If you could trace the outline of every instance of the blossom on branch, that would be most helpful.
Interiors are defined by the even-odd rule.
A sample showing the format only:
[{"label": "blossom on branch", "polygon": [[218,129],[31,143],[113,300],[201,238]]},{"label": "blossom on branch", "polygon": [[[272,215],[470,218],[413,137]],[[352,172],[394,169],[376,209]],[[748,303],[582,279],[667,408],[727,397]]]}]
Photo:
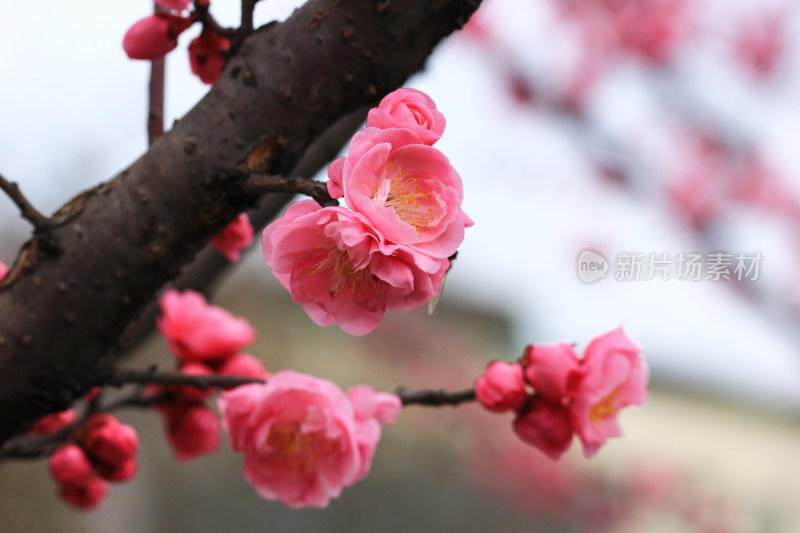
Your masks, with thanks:
[{"label": "blossom on branch", "polygon": [[265,499],[277,499],[294,508],[327,506],[331,499],[339,496],[343,488],[352,485],[368,473],[380,433],[380,426],[393,422],[401,407],[400,399],[393,395],[374,392],[370,387],[355,387],[346,394],[329,381],[287,370],[276,373],[267,384],[244,385],[224,393],[217,402],[223,417],[223,424],[229,436],[231,448],[244,454],[244,476]]},{"label": "blossom on branch", "polygon": [[235,317],[220,307],[208,305],[202,294],[189,290],[180,293],[171,288],[159,299],[163,315],[157,319],[156,325],[167,341],[171,352],[180,359],[205,361],[223,359],[238,352],[253,341],[256,335],[255,331],[245,319]]},{"label": "blossom on branch", "polygon": [[152,60],[162,57],[178,46],[177,37],[193,23],[189,17],[182,17],[170,14],[159,13],[142,18],[129,28],[123,39],[123,48],[130,59]]},{"label": "blossom on branch", "polygon": [[239,260],[242,251],[251,245],[254,240],[254,231],[248,216],[246,213],[241,213],[237,218],[227,226],[216,236],[211,241],[211,245],[219,251],[228,261],[235,262]]},{"label": "blossom on branch", "polygon": [[647,396],[648,369],[641,355],[641,349],[626,336],[622,329],[618,329],[596,338],[587,346],[581,365],[582,376],[570,408],[573,428],[583,444],[585,457],[591,457],[608,438],[622,436],[622,431],[617,420],[617,415],[620,409],[633,405],[643,405]]},{"label": "blossom on branch", "polygon": [[204,84],[212,84],[216,82],[220,75],[225,64],[225,52],[230,49],[231,43],[229,39],[223,37],[212,31],[204,29],[199,37],[195,38],[190,44],[188,48],[190,64],[192,73],[198,76]]},{"label": "blossom on branch", "polygon": [[378,107],[369,111],[366,126],[380,129],[397,128],[408,129],[418,136],[422,144],[433,145],[442,136],[446,123],[444,115],[438,111],[434,102],[429,96],[421,91],[413,89],[399,88],[383,98]]},{"label": "blossom on branch", "polygon": [[8,270],[7,266],[1,261],[0,262],[0,284],[2,284],[3,280],[7,274]]},{"label": "blossom on branch", "polygon": [[292,295],[293,302],[301,304],[312,319],[321,326],[337,325],[350,334],[363,335],[373,330],[382,318],[387,308],[405,310],[423,305],[437,294],[443,277],[449,265],[449,261],[420,256],[407,247],[389,243],[373,229],[362,214],[339,207],[322,208],[311,199],[292,204],[283,216],[265,228],[262,239],[265,260],[278,280]]}]

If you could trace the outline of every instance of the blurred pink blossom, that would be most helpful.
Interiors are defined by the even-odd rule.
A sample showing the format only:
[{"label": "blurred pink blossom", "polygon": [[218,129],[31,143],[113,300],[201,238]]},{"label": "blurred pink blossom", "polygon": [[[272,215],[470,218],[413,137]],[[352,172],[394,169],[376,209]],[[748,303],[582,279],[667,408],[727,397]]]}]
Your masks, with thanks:
[{"label": "blurred pink blossom", "polygon": [[256,335],[255,331],[245,319],[235,317],[222,308],[208,305],[203,295],[190,290],[180,293],[173,288],[164,293],[160,300],[163,315],[157,319],[156,323],[159,330],[166,339],[171,352],[180,359],[205,361],[225,358],[239,351],[253,341]]},{"label": "blurred pink blossom", "polygon": [[239,260],[242,251],[251,245],[254,240],[254,230],[246,213],[241,213],[237,218],[227,226],[216,236],[211,240],[211,244],[231,262],[235,262]]}]

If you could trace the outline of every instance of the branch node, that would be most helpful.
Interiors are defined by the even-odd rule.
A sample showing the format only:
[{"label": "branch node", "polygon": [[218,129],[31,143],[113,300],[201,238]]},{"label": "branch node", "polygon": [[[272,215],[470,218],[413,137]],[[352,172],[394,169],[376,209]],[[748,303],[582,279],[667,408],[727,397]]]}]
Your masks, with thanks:
[{"label": "branch node", "polygon": [[52,220],[45,216],[34,207],[22,193],[17,183],[8,181],[4,176],[0,175],[0,187],[14,203],[19,208],[21,216],[32,224],[36,232],[44,232],[52,227]]}]

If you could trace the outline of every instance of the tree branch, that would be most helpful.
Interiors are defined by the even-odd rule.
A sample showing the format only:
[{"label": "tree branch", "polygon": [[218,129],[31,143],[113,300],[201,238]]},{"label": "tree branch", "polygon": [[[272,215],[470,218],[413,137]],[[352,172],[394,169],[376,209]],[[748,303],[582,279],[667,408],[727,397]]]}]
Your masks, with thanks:
[{"label": "tree branch", "polygon": [[250,194],[261,196],[268,193],[286,193],[306,195],[316,200],[322,207],[339,205],[338,201],[329,196],[326,183],[308,180],[301,177],[291,177],[264,175],[254,175],[249,179],[245,190]]},{"label": "tree branch", "polygon": [[0,187],[16,205],[19,208],[21,216],[32,224],[36,230],[43,231],[50,227],[51,220],[36,209],[27,199],[22,193],[17,184],[9,181],[0,173]]},{"label": "tree branch", "polygon": [[463,403],[468,403],[476,400],[475,391],[471,388],[460,391],[428,390],[412,391],[404,387],[401,387],[396,390],[396,394],[400,397],[404,407],[411,405],[417,405],[434,407],[447,406],[457,406]]},{"label": "tree branch", "polygon": [[185,374],[177,372],[158,372],[156,366],[146,370],[130,369],[112,369],[108,375],[103,378],[100,384],[117,387],[133,384],[153,384],[196,387],[200,389],[217,388],[230,388],[253,383],[264,383],[265,380],[217,375],[202,376]]},{"label": "tree branch", "polygon": [[159,289],[181,272],[216,233],[258,200],[244,190],[252,173],[288,175],[308,146],[338,118],[374,101],[399,85],[421,67],[436,42],[462,25],[477,7],[479,0],[410,0],[403,3],[382,3],[377,7],[371,0],[311,0],[284,23],[257,30],[231,55],[222,76],[206,97],[144,156],[113,179],[72,199],[53,216],[48,245],[38,233],[23,247],[0,292],[0,444],[43,415],[62,410],[86,392],[111,361],[109,355],[133,320],[153,300]]}]

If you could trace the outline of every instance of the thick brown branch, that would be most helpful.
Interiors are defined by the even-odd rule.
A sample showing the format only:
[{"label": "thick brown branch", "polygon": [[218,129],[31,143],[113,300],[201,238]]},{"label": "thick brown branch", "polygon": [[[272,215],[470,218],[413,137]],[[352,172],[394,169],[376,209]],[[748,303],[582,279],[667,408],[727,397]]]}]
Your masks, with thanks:
[{"label": "thick brown branch", "polygon": [[463,403],[468,403],[476,400],[474,389],[471,388],[460,391],[428,390],[412,391],[404,387],[397,388],[396,394],[401,398],[403,406],[416,405],[436,407],[445,406],[457,406]]},{"label": "thick brown branch", "polygon": [[50,219],[38,211],[27,199],[22,193],[17,184],[13,182],[9,182],[4,176],[0,175],[0,187],[16,205],[19,208],[21,216],[32,224],[36,230],[42,231],[48,228],[51,223]]},{"label": "thick brown branch", "polygon": [[300,177],[291,177],[264,175],[254,175],[249,179],[245,190],[249,193],[258,196],[270,193],[283,193],[300,194],[308,196],[317,201],[321,206],[333,206],[338,205],[338,201],[331,198],[328,193],[326,184],[322,182],[308,180]]},{"label": "thick brown branch", "polygon": [[[175,278],[218,231],[257,201],[244,190],[251,173],[288,175],[308,146],[338,118],[366,104],[372,104],[422,66],[435,43],[465,22],[478,4],[478,0],[414,0],[376,5],[372,0],[312,0],[286,21],[255,32],[231,55],[221,77],[206,97],[135,163],[112,180],[78,196],[53,215],[53,226],[46,236],[37,234],[23,247],[0,292],[0,444],[46,413],[64,409],[76,398],[84,394],[110,361],[108,356],[130,324],[168,281]],[[44,254],[44,236],[59,244],[56,250]]]}]

